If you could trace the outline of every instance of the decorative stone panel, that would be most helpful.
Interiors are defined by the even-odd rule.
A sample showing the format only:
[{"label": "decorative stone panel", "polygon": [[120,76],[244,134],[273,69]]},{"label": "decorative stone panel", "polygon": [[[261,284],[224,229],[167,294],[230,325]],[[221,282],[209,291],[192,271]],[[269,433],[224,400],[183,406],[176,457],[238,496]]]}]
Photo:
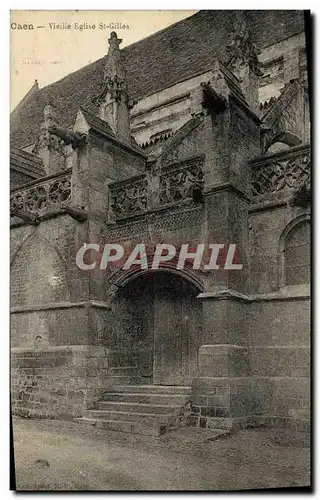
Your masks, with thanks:
[{"label": "decorative stone panel", "polygon": [[203,158],[194,158],[194,159],[170,165],[164,168],[161,173],[147,174],[123,181],[111,184],[110,186],[111,196],[111,209],[113,217],[117,219],[125,218],[144,213],[151,209],[158,209],[170,206],[194,206],[202,200],[202,192],[204,181]]},{"label": "decorative stone panel", "polygon": [[311,172],[310,147],[304,146],[272,155],[266,156],[257,160],[252,162],[251,187],[253,196],[267,195],[290,189],[296,189],[304,185],[309,185]]},{"label": "decorative stone panel", "polygon": [[13,191],[10,200],[10,210],[13,215],[18,214],[18,212],[27,212],[37,214],[42,214],[51,208],[56,208],[66,206],[71,199],[71,170],[62,174],[49,179],[43,179],[39,182],[35,183],[27,188],[17,190]]}]

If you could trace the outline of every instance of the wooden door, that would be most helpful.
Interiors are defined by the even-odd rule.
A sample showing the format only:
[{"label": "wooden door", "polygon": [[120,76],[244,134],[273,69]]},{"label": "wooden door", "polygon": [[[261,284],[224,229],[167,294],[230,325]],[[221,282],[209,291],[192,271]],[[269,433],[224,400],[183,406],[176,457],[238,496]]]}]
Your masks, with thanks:
[{"label": "wooden door", "polygon": [[191,383],[197,371],[197,357],[201,332],[201,303],[196,299],[197,291],[187,283],[177,277],[166,274],[155,280],[154,309],[154,367],[153,380],[154,384],[167,385],[186,385]]},{"label": "wooden door", "polygon": [[153,323],[154,319],[153,304],[153,284],[151,279],[137,279],[131,283],[119,294],[115,311],[115,330],[117,334],[116,342],[118,350],[121,352],[122,364],[128,366],[135,366],[137,375],[141,377],[142,381],[147,384],[153,383],[153,365],[154,343],[153,333],[154,331]]}]

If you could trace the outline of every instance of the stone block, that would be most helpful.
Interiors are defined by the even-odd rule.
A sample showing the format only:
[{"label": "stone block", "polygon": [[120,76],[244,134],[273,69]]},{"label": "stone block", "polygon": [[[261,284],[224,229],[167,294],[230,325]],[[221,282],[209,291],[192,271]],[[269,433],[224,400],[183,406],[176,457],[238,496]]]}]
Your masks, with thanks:
[{"label": "stone block", "polygon": [[250,372],[248,353],[248,349],[243,347],[217,344],[219,345],[204,345],[199,348],[199,373],[204,376],[221,377],[235,377],[248,376]]},{"label": "stone block", "polygon": [[207,407],[202,407],[200,408],[201,412],[201,416],[206,417],[216,417],[216,408],[213,406],[209,406]]},{"label": "stone block", "polygon": [[215,410],[215,415],[216,417],[229,418],[231,416],[230,412],[230,408],[226,407],[216,407]]}]

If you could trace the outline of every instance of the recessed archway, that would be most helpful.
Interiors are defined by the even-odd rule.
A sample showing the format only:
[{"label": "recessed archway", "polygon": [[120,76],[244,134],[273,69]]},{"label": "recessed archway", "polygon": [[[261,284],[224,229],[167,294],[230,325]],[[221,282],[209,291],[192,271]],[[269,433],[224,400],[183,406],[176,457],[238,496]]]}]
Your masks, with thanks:
[{"label": "recessed archway", "polygon": [[142,383],[165,385],[188,385],[196,375],[198,350],[201,344],[202,320],[201,302],[196,298],[201,289],[180,275],[161,270],[147,273],[140,273],[120,286],[114,298],[113,305],[115,320],[115,339],[123,364],[136,367],[136,375]]}]

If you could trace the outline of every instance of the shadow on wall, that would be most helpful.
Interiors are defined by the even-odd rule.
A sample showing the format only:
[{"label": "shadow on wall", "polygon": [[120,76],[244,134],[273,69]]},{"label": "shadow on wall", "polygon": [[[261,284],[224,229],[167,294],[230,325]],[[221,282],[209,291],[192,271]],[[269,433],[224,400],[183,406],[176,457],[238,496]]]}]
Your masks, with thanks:
[{"label": "shadow on wall", "polygon": [[49,345],[50,331],[49,319],[52,315],[50,310],[41,310],[41,306],[47,306],[59,302],[70,302],[70,295],[66,273],[66,264],[53,245],[37,235],[32,235],[25,241],[17,251],[12,260],[10,277],[11,305],[13,312],[11,323],[11,339],[14,346],[21,343],[15,337],[15,330],[14,325],[19,324],[23,335],[29,345],[34,343],[34,346]]}]

